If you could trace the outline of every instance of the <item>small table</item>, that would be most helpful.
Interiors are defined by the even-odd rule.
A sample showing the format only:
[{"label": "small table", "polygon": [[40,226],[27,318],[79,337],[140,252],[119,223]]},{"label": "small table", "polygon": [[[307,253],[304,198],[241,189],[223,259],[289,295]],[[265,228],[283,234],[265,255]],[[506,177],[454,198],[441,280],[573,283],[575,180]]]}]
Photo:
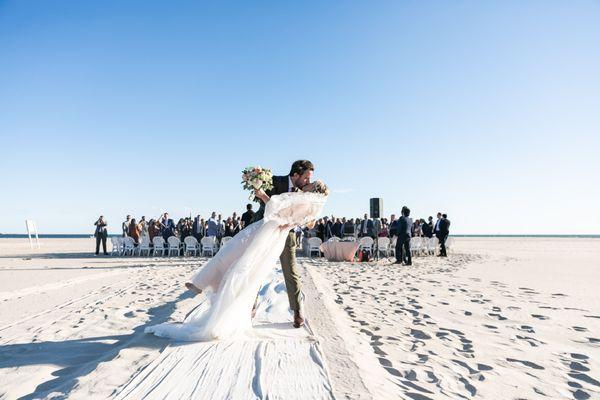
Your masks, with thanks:
[{"label": "small table", "polygon": [[350,241],[346,242],[340,241],[328,241],[321,244],[320,249],[324,254],[326,259],[329,261],[354,261],[355,254],[359,247],[359,243],[355,241]]}]

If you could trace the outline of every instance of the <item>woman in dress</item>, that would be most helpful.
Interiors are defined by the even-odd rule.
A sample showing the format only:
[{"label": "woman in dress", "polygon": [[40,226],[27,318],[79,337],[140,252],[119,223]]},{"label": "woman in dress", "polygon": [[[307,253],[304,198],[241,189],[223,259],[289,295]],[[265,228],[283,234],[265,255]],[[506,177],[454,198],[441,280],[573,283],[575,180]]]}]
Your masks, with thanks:
[{"label": "woman in dress", "polygon": [[307,185],[299,192],[291,192],[272,196],[266,205],[264,219],[252,224],[237,235],[224,247],[202,268],[198,271],[186,285],[190,289],[198,293],[206,292],[210,306],[202,310],[198,315],[192,314],[181,324],[165,323],[145,329],[147,333],[181,340],[198,341],[230,338],[251,330],[251,310],[257,293],[269,274],[275,267],[290,231],[295,226],[309,224],[317,218],[322,211],[328,192],[327,187],[318,181]]}]

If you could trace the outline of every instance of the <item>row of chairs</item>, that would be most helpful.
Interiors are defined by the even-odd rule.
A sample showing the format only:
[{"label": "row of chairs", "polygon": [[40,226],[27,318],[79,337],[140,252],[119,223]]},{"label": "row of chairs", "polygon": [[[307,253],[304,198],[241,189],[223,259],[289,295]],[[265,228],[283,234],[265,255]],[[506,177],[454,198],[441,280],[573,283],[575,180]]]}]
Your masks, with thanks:
[{"label": "row of chairs", "polygon": [[219,246],[215,237],[203,237],[199,243],[196,238],[192,236],[188,236],[184,238],[183,243],[177,236],[170,236],[166,242],[162,236],[158,236],[154,237],[151,244],[149,238],[144,236],[140,240],[140,242],[137,247],[133,238],[129,237],[110,237],[112,247],[111,254],[125,256],[145,255],[150,256],[150,254],[164,256],[165,254],[169,257],[173,255],[178,256],[183,250],[183,255],[191,254],[195,256],[213,256],[233,238],[228,236],[222,238]]},{"label": "row of chairs", "polygon": [[[365,250],[373,254],[377,251],[381,256],[390,257],[395,255],[396,237],[391,238],[385,237],[380,237],[376,243],[374,239],[370,237],[363,237],[359,239],[358,252]],[[415,256],[424,255],[435,255],[439,245],[439,240],[435,237],[430,238],[422,237],[413,237],[410,241],[410,247],[411,255]],[[320,247],[322,243],[321,239],[317,237],[312,237],[308,239],[308,248],[307,253],[310,258],[315,253],[321,257]],[[446,242],[446,248],[448,252],[453,244],[453,238],[448,238]],[[340,238],[334,236],[328,241],[339,242]]]}]

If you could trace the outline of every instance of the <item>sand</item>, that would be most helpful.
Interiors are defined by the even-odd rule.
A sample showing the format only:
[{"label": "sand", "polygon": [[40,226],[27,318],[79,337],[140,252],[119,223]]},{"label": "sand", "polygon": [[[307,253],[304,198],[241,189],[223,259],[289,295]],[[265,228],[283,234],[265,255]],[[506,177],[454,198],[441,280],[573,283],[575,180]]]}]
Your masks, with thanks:
[{"label": "sand", "polygon": [[30,251],[24,239],[0,239],[0,398],[99,398],[250,399],[259,398],[440,399],[472,398],[501,399],[534,398],[571,399],[600,398],[600,239],[458,238],[449,258],[415,257],[413,267],[399,267],[384,260],[377,263],[329,263],[321,259],[299,259],[303,276],[307,327],[293,330],[281,273],[275,270],[261,292],[255,335],[243,341],[194,343],[174,342],[143,333],[146,326],[168,321],[182,321],[186,315],[203,307],[203,296],[192,297],[182,286],[188,276],[207,261],[203,258],[95,257],[88,251],[94,247],[92,239],[44,239],[40,250]]}]

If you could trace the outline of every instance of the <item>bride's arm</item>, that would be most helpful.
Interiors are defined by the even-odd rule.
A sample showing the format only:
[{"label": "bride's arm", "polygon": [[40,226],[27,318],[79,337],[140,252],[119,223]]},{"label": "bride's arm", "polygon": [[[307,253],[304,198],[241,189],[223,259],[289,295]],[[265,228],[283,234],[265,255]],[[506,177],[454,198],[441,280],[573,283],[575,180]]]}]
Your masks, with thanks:
[{"label": "bride's arm", "polygon": [[266,204],[270,199],[270,197],[261,189],[255,191],[255,197],[259,198],[262,201]]}]

